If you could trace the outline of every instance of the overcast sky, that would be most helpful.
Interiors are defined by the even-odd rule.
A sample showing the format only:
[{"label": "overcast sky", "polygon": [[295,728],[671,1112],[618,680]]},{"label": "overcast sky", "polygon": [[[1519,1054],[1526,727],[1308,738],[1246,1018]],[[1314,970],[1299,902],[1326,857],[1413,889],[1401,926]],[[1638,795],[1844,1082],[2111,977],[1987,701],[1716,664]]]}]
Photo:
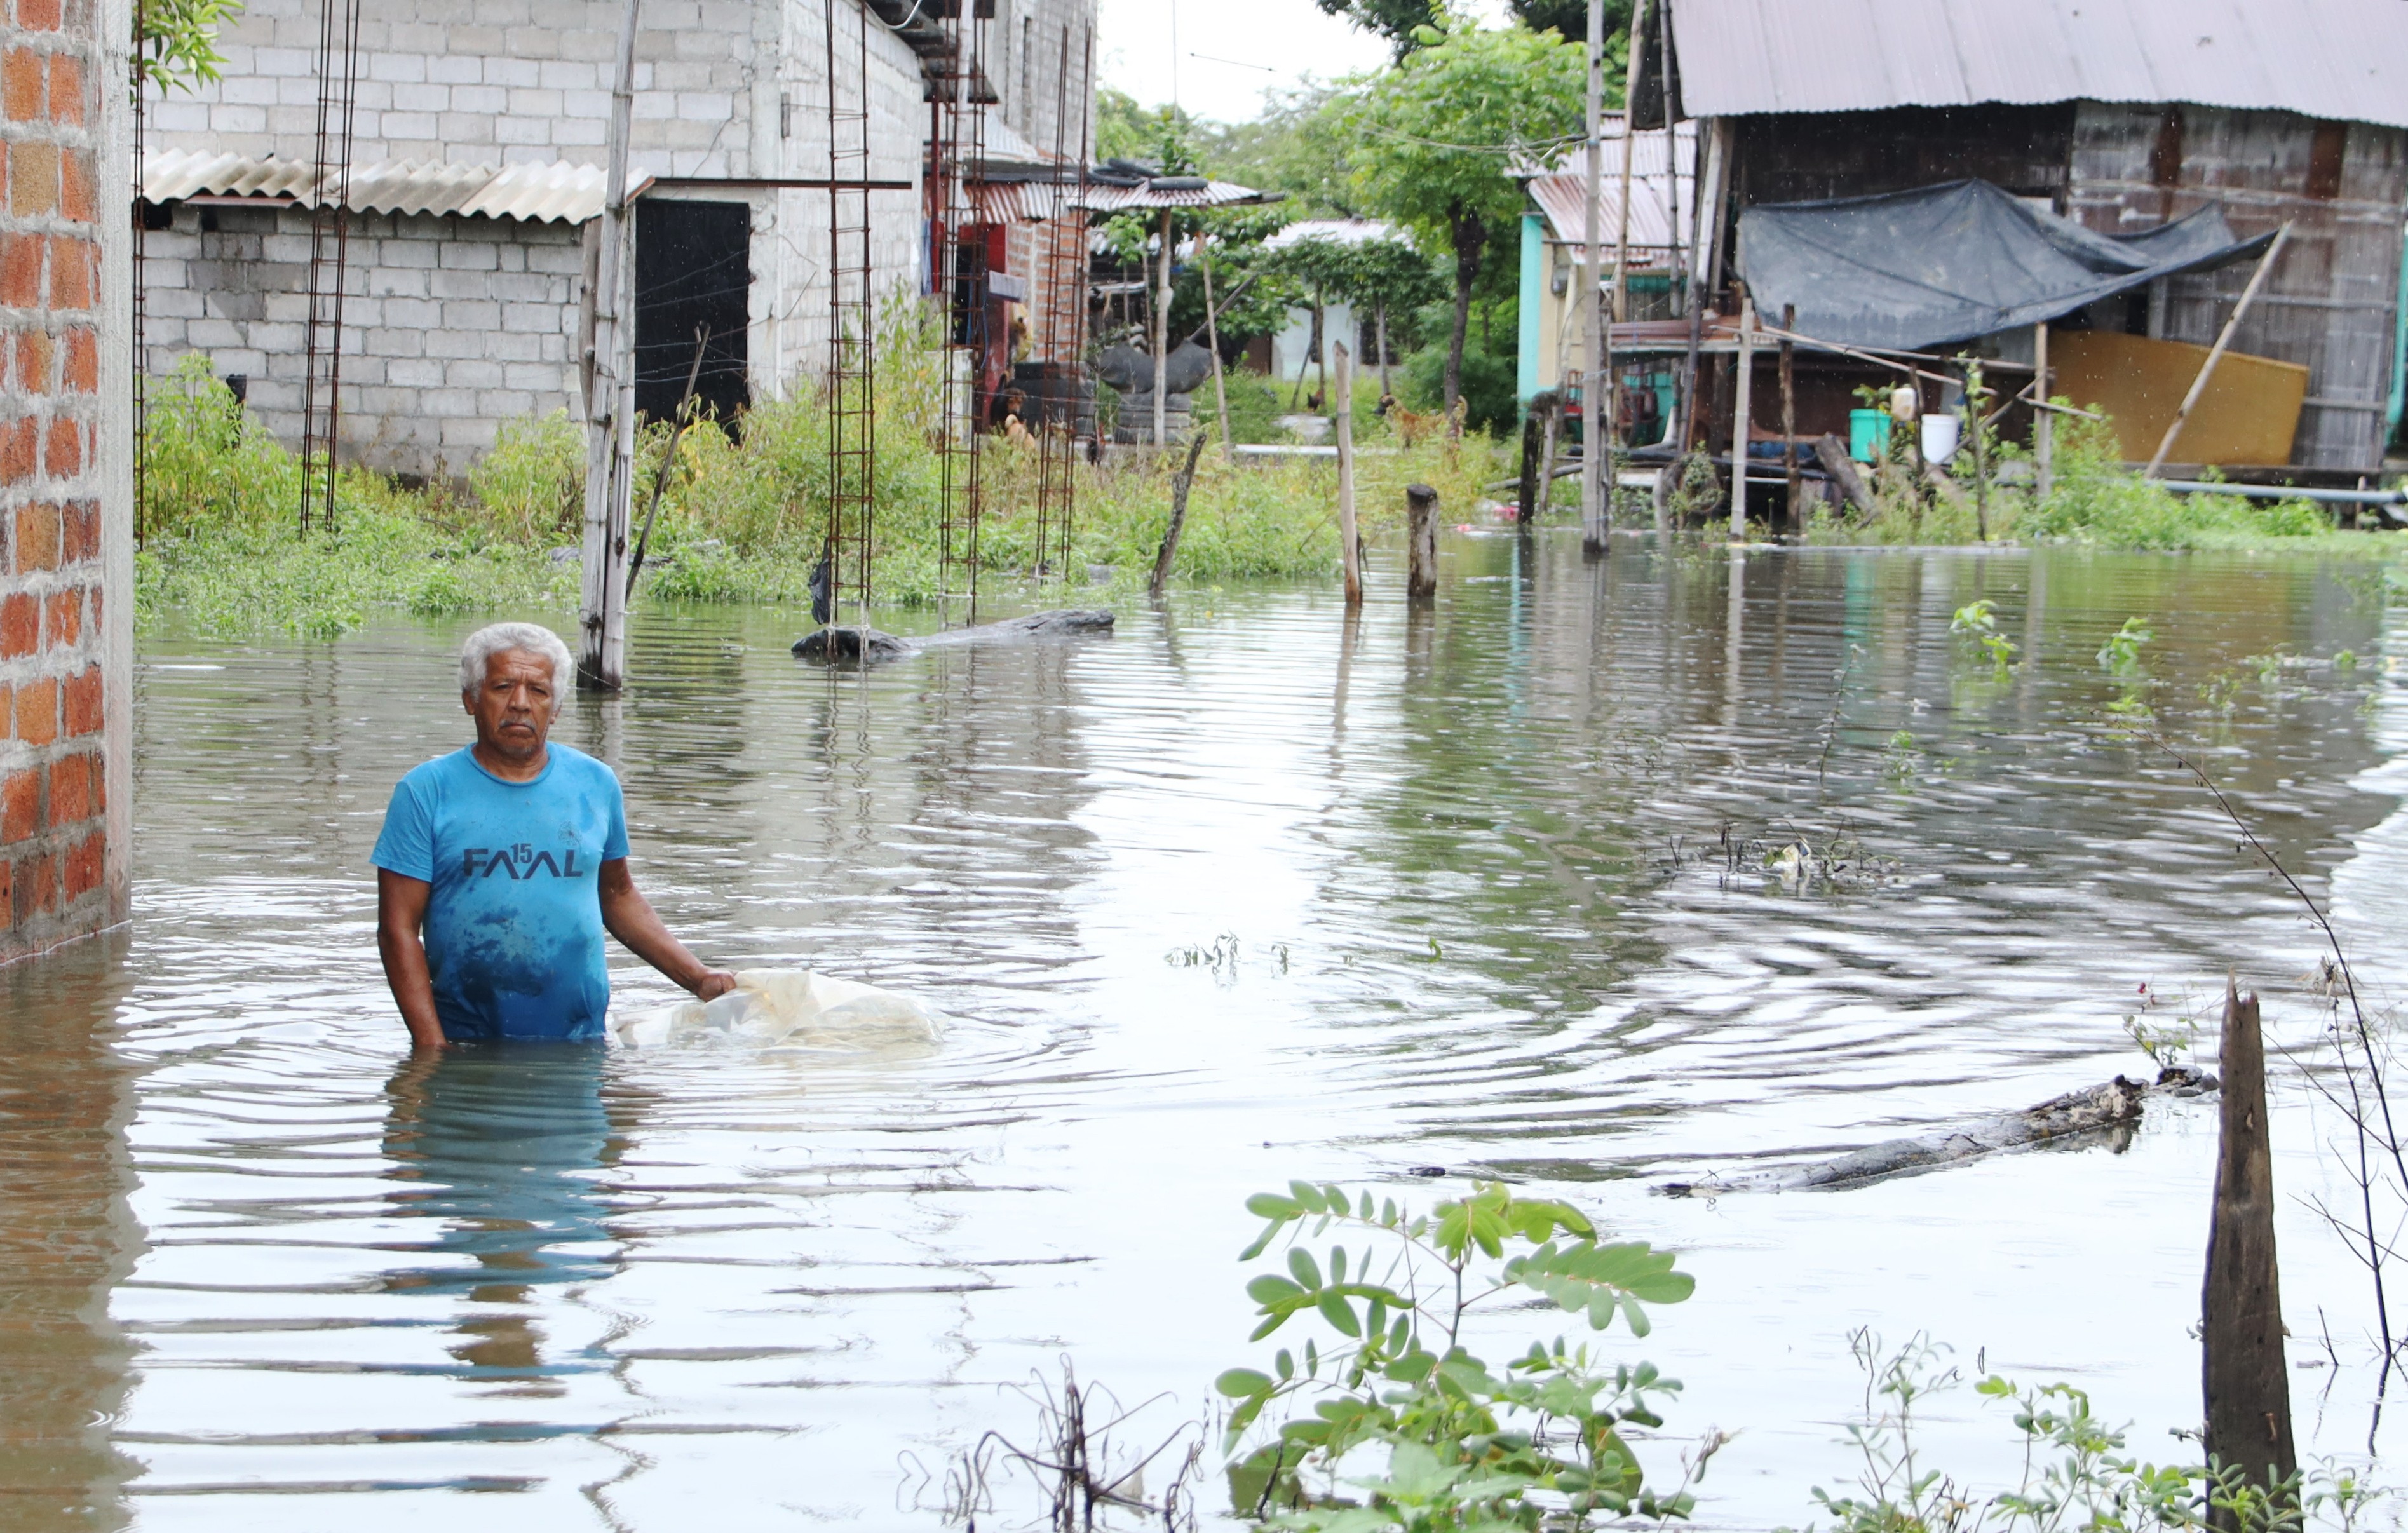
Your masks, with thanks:
[{"label": "overcast sky", "polygon": [[[1312,0],[1099,0],[1100,71],[1104,82],[1152,107],[1176,101],[1197,116],[1232,122],[1256,115],[1266,88],[1293,88],[1308,75],[1326,80],[1381,64],[1390,56],[1384,42],[1321,11]],[[1502,16],[1501,0],[1486,0],[1474,8]]]}]

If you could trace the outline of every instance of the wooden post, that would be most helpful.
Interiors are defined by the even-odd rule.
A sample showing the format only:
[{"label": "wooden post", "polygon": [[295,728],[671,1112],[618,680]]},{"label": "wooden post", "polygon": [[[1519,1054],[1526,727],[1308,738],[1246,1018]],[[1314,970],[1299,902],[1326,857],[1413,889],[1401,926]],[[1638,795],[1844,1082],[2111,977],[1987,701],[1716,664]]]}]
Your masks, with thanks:
[{"label": "wooden post", "polygon": [[1796,422],[1794,379],[1794,346],[1790,337],[1795,327],[1795,305],[1784,305],[1782,325],[1784,334],[1779,345],[1779,371],[1785,472],[1784,512],[1793,532],[1803,524],[1799,510],[1802,480],[1796,445]]},{"label": "wooden post", "polygon": [[1586,310],[1584,370],[1581,381],[1584,431],[1581,480],[1581,512],[1584,550],[1602,551],[1606,489],[1604,471],[1612,419],[1607,398],[1606,318],[1601,300],[1603,245],[1601,200],[1605,7],[1590,5],[1587,17],[1584,205],[1585,262],[1579,274],[1579,286]]},{"label": "wooden post", "polygon": [[2146,477],[2154,477],[2167,457],[2188,415],[2203,393],[2237,329],[2255,300],[2287,241],[2292,225],[2286,222],[2276,233],[2191,384],[2147,467]]},{"label": "wooden post", "polygon": [[1158,293],[1154,317],[1154,365],[1153,419],[1153,444],[1158,451],[1167,445],[1168,321],[1173,296],[1172,265],[1173,214],[1166,208],[1161,214]]},{"label": "wooden post", "polygon": [[1222,446],[1225,462],[1234,462],[1232,428],[1229,418],[1223,363],[1217,341],[1217,318],[1207,233],[1199,232],[1197,241],[1205,303],[1207,337],[1211,355],[1212,379],[1221,427]]},{"label": "wooden post", "polygon": [[1406,487],[1409,515],[1408,557],[1408,599],[1419,605],[1433,601],[1437,584],[1435,547],[1438,493],[1428,484],[1417,483]]},{"label": "wooden post", "polygon": [[1533,521],[1539,498],[1545,489],[1541,467],[1544,430],[1541,410],[1534,407],[1526,411],[1520,447],[1517,523],[1526,526]]},{"label": "wooden post", "polygon": [[1193,432],[1185,463],[1174,480],[1170,512],[1148,585],[1149,597],[1157,601],[1163,596],[1182,531],[1193,480],[1205,438],[1201,432]]},{"label": "wooden post", "polygon": [[624,685],[627,547],[632,510],[634,439],[633,318],[624,312],[629,294],[627,183],[636,39],[640,0],[627,0],[621,29],[607,147],[606,198],[598,229],[593,348],[585,370],[593,384],[588,405],[587,464],[580,594],[579,682],[584,686],[613,691]]},{"label": "wooden post", "polygon": [[[2053,442],[2053,412],[2043,408],[2036,410],[2033,435],[2036,495],[2044,500],[2054,493]],[[2050,399],[2049,327],[2045,322],[2035,325],[2035,398],[2044,405]]]},{"label": "wooden post", "polygon": [[1376,361],[1383,404],[1394,396],[1390,387],[1388,337],[1384,299],[1375,302],[1375,342],[1377,350]]},{"label": "wooden post", "polygon": [[2203,1446],[2212,1460],[2241,1469],[2259,1487],[2290,1476],[2296,1467],[2280,1302],[2270,1142],[2258,1003],[2255,995],[2242,996],[2229,978],[2219,1065],[2221,1132],[2202,1303],[2203,1382],[2206,1429]]},{"label": "wooden post", "polygon": [[1977,539],[1985,545],[1988,540],[1986,505],[1987,468],[1985,448],[1986,423],[1983,403],[1985,394],[1983,370],[1978,360],[1967,364],[1965,418],[1972,437],[1971,447],[1974,474],[1975,506],[1977,521]]},{"label": "wooden post", "polygon": [[[1644,55],[1648,7],[1645,0],[1638,0],[1629,26],[1625,106],[1623,112],[1622,164],[1619,179],[1618,234],[1614,267],[1612,317],[1617,322],[1628,320],[1627,281],[1630,236],[1630,199],[1633,177],[1635,108],[1641,61]],[[1659,8],[1665,0],[1656,0]]]},{"label": "wooden post", "polygon": [[1542,423],[1542,436],[1538,481],[1540,504],[1542,509],[1550,500],[1556,472],[1562,414],[1559,393],[1545,391],[1538,397],[1544,403],[1540,412]]},{"label": "wooden post", "polygon": [[1338,492],[1340,529],[1346,605],[1350,610],[1361,607],[1363,596],[1355,506],[1351,408],[1352,373],[1350,350],[1341,342],[1335,346],[1337,408],[1334,413],[1339,474]]},{"label": "wooden post", "polygon": [[1752,379],[1755,350],[1755,312],[1752,299],[1743,295],[1742,301],[1734,405],[1730,521],[1730,537],[1742,542],[1746,538],[1746,492],[1748,473],[1747,451],[1752,407]]}]

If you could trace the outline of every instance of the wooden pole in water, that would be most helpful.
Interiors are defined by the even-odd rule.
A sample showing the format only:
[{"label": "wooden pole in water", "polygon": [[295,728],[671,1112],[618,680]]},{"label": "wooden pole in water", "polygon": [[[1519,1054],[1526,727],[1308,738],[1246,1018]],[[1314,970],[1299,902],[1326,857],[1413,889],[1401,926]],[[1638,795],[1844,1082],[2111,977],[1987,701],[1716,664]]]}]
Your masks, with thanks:
[{"label": "wooden pole in water", "polygon": [[2290,1476],[2296,1468],[2280,1303],[2269,1128],[2265,1102],[2264,1056],[2257,996],[2241,995],[2229,977],[2221,1050],[2221,1133],[2202,1303],[2203,1383],[2206,1426],[2204,1446],[2212,1461],[2241,1469],[2252,1483],[2262,1487]]},{"label": "wooden pole in water", "polygon": [[2292,225],[2286,222],[2276,233],[2200,369],[2148,465],[2145,477],[2154,477],[2167,458],[2174,441],[2204,391],[2238,327],[2254,302],[2288,239]]},{"label": "wooden pole in water", "polygon": [[1538,502],[1547,488],[1541,478],[1544,425],[1541,409],[1533,406],[1525,415],[1521,436],[1516,518],[1516,522],[1526,526],[1535,518]]},{"label": "wooden pole in water", "polygon": [[1732,539],[1743,541],[1746,536],[1747,452],[1752,406],[1752,381],[1755,350],[1755,311],[1752,299],[1742,295],[1736,366],[1729,532]]},{"label": "wooden pole in water", "polygon": [[1433,602],[1437,584],[1435,546],[1438,492],[1428,484],[1417,483],[1406,487],[1409,516],[1408,552],[1409,555],[1408,598],[1415,604]]},{"label": "wooden pole in water", "polygon": [[593,382],[587,407],[588,435],[578,676],[580,685],[613,691],[624,685],[627,549],[633,494],[633,322],[624,307],[629,296],[627,186],[636,38],[640,0],[627,0],[622,21],[607,143],[606,197],[599,224],[593,346],[586,371]]},{"label": "wooden pole in water", "polygon": [[1802,482],[1796,444],[1797,436],[1794,377],[1794,348],[1791,337],[1795,327],[1795,305],[1784,305],[1782,324],[1783,335],[1779,344],[1779,382],[1783,423],[1784,456],[1786,470],[1784,511],[1793,532],[1802,524],[1799,512]]},{"label": "wooden pole in water", "polygon": [[1355,506],[1351,403],[1353,379],[1350,350],[1341,342],[1335,345],[1335,408],[1334,417],[1338,459],[1338,502],[1346,606],[1351,609],[1361,607],[1363,596]]},{"label": "wooden pole in water", "polygon": [[[2043,500],[2054,494],[2053,442],[2053,412],[2042,408],[2036,411],[2033,437],[2036,494]],[[2034,397],[2044,404],[2051,397],[2049,351],[2050,327],[2045,322],[2036,325],[2034,338],[2036,373]]]},{"label": "wooden pole in water", "polygon": [[1163,597],[1183,527],[1193,480],[1205,439],[1202,432],[1192,432],[1189,451],[1183,466],[1173,480],[1171,509],[1148,585],[1148,597],[1157,600]]},{"label": "wooden pole in water", "polygon": [[1604,473],[1612,422],[1607,399],[1606,320],[1602,303],[1603,227],[1601,211],[1604,50],[1604,7],[1591,4],[1587,16],[1584,193],[1584,264],[1579,268],[1578,288],[1586,311],[1585,351],[1581,385],[1584,433],[1581,480],[1581,511],[1584,550],[1601,551],[1604,546],[1607,487]]}]

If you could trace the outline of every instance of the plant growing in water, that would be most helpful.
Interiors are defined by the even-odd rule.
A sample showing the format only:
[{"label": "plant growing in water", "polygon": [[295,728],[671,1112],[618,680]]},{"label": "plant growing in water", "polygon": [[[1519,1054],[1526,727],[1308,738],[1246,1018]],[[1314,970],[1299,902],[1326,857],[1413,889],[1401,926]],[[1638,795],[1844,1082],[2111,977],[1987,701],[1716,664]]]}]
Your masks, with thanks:
[{"label": "plant growing in water", "polygon": [[1993,602],[1985,598],[1956,609],[1952,619],[1951,632],[1971,639],[1986,652],[1992,663],[1994,675],[1998,680],[2005,680],[2019,647],[1998,631]]},{"label": "plant growing in water", "polygon": [[[1269,1369],[1229,1368],[1216,1385],[1232,1403],[1226,1445],[1233,1452],[1275,1406],[1312,1403],[1229,1469],[1233,1498],[1240,1512],[1297,1530],[1586,1528],[1601,1517],[1686,1515],[1689,1486],[1719,1440],[1696,1455],[1681,1486],[1667,1497],[1650,1492],[1618,1426],[1661,1426],[1653,1400],[1680,1387],[1646,1363],[1607,1365],[1585,1345],[1536,1341],[1500,1369],[1470,1352],[1463,1340],[1468,1317],[1484,1306],[1547,1301],[1604,1331],[1618,1314],[1637,1337],[1650,1333],[1646,1306],[1688,1298],[1695,1282],[1646,1242],[1602,1242],[1587,1218],[1564,1202],[1518,1196],[1494,1182],[1420,1216],[1388,1200],[1300,1182],[1247,1201],[1268,1224],[1240,1259],[1254,1262],[1284,1237],[1285,1272],[1260,1272],[1247,1286],[1262,1319],[1252,1339],[1259,1340],[1298,1319],[1330,1332],[1277,1353]],[[1332,1230],[1367,1238],[1359,1252],[1333,1243],[1320,1260],[1301,1243]]]},{"label": "plant growing in water", "polygon": [[2139,674],[2141,648],[2154,639],[2154,634],[2143,619],[2134,616],[2128,618],[2120,629],[2108,638],[2098,652],[2097,661],[2102,670],[2118,677],[2129,677]]}]

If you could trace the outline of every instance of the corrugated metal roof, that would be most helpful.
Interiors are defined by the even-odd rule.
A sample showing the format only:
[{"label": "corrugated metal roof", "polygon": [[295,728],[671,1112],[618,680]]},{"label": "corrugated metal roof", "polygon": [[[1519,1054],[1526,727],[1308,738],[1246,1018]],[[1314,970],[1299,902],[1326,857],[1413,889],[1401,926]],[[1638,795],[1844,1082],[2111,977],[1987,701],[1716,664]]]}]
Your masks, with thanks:
[{"label": "corrugated metal roof", "polygon": [[[1666,264],[1652,252],[1670,250],[1674,243],[1668,199],[1677,199],[1681,226],[1685,232],[1694,200],[1695,125],[1684,122],[1676,131],[1679,141],[1667,165],[1667,142],[1661,131],[1639,133],[1633,156],[1630,237],[1634,249],[1651,251],[1639,265],[1644,267]],[[1584,171],[1577,165],[1581,153],[1572,151],[1573,168],[1526,174],[1528,189],[1558,240],[1578,244],[1585,241]],[[1620,181],[1625,143],[1617,136],[1602,140],[1601,226],[1609,249],[1620,236]]]},{"label": "corrugated metal roof", "polygon": [[1367,219],[1330,219],[1323,220],[1302,220],[1289,223],[1263,242],[1266,250],[1281,250],[1308,241],[1318,241],[1345,246],[1358,246],[1381,240],[1405,241],[1408,237],[1400,227],[1385,221]]},{"label": "corrugated metal roof", "polygon": [[[581,222],[599,215],[606,193],[605,173],[600,167],[559,163],[501,166],[406,161],[352,166],[344,204],[356,211],[454,215]],[[304,207],[317,207],[322,199],[314,167],[303,162],[199,151],[167,150],[146,156],[143,178],[144,198],[156,204],[207,194],[289,199]],[[337,188],[325,188],[329,201]]]},{"label": "corrugated metal roof", "polygon": [[1168,179],[1179,184],[1165,185],[1162,179],[1130,187],[1089,182],[1082,205],[1094,211],[1115,212],[1126,210],[1220,207],[1273,201],[1272,194],[1216,179],[1200,185],[1186,184],[1197,179],[1191,178]]},{"label": "corrugated metal roof", "polygon": [[2190,103],[2244,109],[2285,109],[2317,118],[2408,127],[2408,7],[2398,0],[2026,0],[2010,6],[1995,0],[1672,0],[1681,103],[1692,116],[2062,102]]}]

